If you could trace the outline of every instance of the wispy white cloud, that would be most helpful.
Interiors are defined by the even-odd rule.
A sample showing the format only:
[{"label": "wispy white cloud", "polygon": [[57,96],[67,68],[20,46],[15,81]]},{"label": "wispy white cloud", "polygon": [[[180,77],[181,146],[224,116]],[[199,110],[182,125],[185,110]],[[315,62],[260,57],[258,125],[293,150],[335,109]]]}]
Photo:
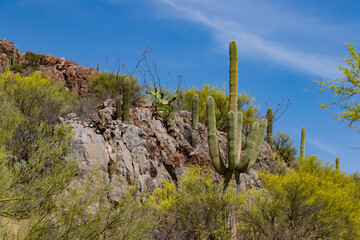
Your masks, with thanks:
[{"label": "wispy white cloud", "polygon": [[312,145],[318,149],[323,151],[328,154],[333,155],[335,156],[337,152],[335,147],[329,145],[318,139],[314,138],[309,138],[307,141]]},{"label": "wispy white cloud", "polygon": [[[333,78],[339,75],[338,66],[341,63],[340,58],[333,54],[329,44],[324,44],[323,40],[328,38],[328,42],[332,42],[338,34],[345,30],[344,26],[338,25],[329,25],[322,22],[318,19],[308,15],[302,16],[284,4],[271,4],[267,1],[259,0],[230,0],[226,1],[214,0],[157,0],[161,5],[161,16],[174,17],[181,19],[199,23],[207,27],[212,30],[215,38],[222,46],[227,47],[227,43],[232,39],[237,40],[239,52],[245,56],[275,61],[286,66],[318,76],[326,78]],[[328,52],[332,53],[330,56]]]}]

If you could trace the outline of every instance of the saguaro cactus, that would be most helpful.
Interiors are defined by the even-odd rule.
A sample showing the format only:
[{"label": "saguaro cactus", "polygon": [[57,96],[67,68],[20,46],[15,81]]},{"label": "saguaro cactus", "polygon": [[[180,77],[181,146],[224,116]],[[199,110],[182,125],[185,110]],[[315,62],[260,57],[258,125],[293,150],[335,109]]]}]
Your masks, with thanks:
[{"label": "saguaro cactus", "polygon": [[336,160],[336,170],[339,171],[339,157],[337,157]]},{"label": "saguaro cactus", "polygon": [[301,140],[300,155],[300,159],[303,160],[305,159],[305,129],[303,126],[301,133]]},{"label": "saguaro cactus", "polygon": [[123,115],[123,119],[122,119],[125,124],[127,124],[129,123],[130,107],[130,95],[131,85],[130,80],[127,76],[124,80],[123,85],[123,109],[122,113]]},{"label": "saguaro cactus", "polygon": [[259,123],[253,123],[244,154],[241,157],[241,151],[242,139],[241,137],[243,121],[243,117],[241,112],[237,113],[237,102],[238,96],[237,94],[238,82],[237,51],[236,42],[231,40],[229,47],[230,51],[230,94],[229,103],[227,140],[228,138],[227,147],[227,155],[225,163],[221,158],[219,149],[218,140],[216,134],[216,123],[214,99],[210,96],[206,101],[208,137],[208,142],[211,159],[215,170],[217,172],[225,177],[224,186],[226,188],[234,172],[237,181],[238,183],[240,173],[247,172],[254,164],[258,156],[265,136],[267,125],[267,119],[262,120],[259,128]]},{"label": "saguaro cactus", "polygon": [[122,110],[121,99],[122,98],[118,97],[116,99],[116,119],[122,119]]},{"label": "saguaro cactus", "polygon": [[192,128],[193,128],[191,136],[192,138],[191,143],[192,147],[196,148],[197,146],[198,125],[199,119],[199,100],[198,95],[195,95],[193,99],[192,108]]},{"label": "saguaro cactus", "polygon": [[272,143],[273,143],[272,139],[273,125],[273,112],[272,108],[268,108],[267,113],[267,119],[268,123],[267,130],[267,142],[270,146],[271,147],[272,147]]}]

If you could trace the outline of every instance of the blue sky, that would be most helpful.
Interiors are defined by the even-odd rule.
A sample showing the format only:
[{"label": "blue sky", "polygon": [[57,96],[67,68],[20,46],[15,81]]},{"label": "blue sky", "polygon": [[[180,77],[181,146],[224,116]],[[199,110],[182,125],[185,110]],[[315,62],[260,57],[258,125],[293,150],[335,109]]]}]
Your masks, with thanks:
[{"label": "blue sky", "polygon": [[[259,106],[262,113],[266,113],[266,102],[275,106],[282,98],[291,99],[292,104],[284,116],[277,121],[273,131],[283,130],[289,133],[298,147],[301,127],[306,127],[306,154],[317,154],[324,161],[334,162],[336,157],[340,157],[340,167],[347,172],[360,170],[360,153],[351,147],[360,147],[360,133],[348,128],[345,123],[333,120],[334,108],[324,111],[319,107],[318,101],[330,101],[334,99],[331,93],[315,93],[316,87],[312,80],[327,79],[332,80],[342,76],[337,67],[348,54],[344,43],[353,43],[358,52],[360,51],[360,14],[360,2],[355,0],[305,0],[299,1],[271,0],[155,0],[151,1],[137,0],[0,0],[0,37],[14,42],[21,50],[42,53],[49,53],[58,57],[64,57],[95,69],[98,62],[101,69],[107,70],[106,55],[109,60],[109,65],[113,67],[116,53],[129,69],[133,68],[147,45],[153,46],[148,58],[156,61],[161,76],[170,72],[172,76],[184,75],[185,87],[195,87],[200,88],[206,83],[219,86],[228,85],[228,44],[230,40],[237,40],[239,55],[239,91],[249,91],[256,99],[255,104]],[[172,88],[175,83],[168,83]]]}]

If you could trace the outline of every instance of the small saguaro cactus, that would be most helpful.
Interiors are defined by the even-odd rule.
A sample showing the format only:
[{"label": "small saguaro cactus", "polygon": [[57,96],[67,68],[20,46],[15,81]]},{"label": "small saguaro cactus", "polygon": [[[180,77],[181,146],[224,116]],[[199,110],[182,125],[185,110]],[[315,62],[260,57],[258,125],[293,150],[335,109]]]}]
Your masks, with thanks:
[{"label": "small saguaro cactus", "polygon": [[99,72],[100,68],[99,70],[99,63],[97,63],[97,70],[95,71]]},{"label": "small saguaro cactus", "polygon": [[122,119],[122,110],[121,99],[122,98],[118,97],[115,99],[116,103],[116,119]]},{"label": "small saguaro cactus", "polygon": [[267,125],[267,119],[262,119],[259,128],[259,123],[253,123],[246,146],[245,151],[241,157],[242,136],[241,138],[242,132],[243,118],[242,113],[237,111],[238,87],[237,45],[235,41],[231,41],[229,46],[230,62],[230,91],[229,104],[227,140],[227,156],[225,162],[221,159],[216,131],[215,105],[214,100],[211,96],[207,98],[206,105],[207,114],[208,142],[211,160],[215,171],[225,177],[224,188],[226,188],[234,172],[237,183],[238,183],[240,174],[248,171],[254,164],[258,156],[265,136]]},{"label": "small saguaro cactus", "polygon": [[18,49],[15,45],[14,48],[13,55],[12,64],[13,66],[16,65],[16,54],[18,50]]},{"label": "small saguaro cactus", "polygon": [[267,130],[267,142],[270,146],[271,147],[272,147],[272,143],[273,143],[272,139],[273,127],[273,112],[272,108],[268,108],[267,113],[267,119],[268,123]]},{"label": "small saguaro cactus", "polygon": [[199,100],[198,95],[195,95],[193,99],[192,108],[192,130],[193,128],[191,135],[191,143],[192,147],[196,148],[197,146],[198,125],[199,121]]},{"label": "small saguaro cactus", "polygon": [[336,170],[339,171],[339,157],[337,157],[336,160]]},{"label": "small saguaro cactus", "polygon": [[129,77],[127,77],[124,79],[123,86],[123,102],[122,121],[126,124],[130,123],[129,122],[130,108],[130,97],[131,85]]},{"label": "small saguaro cactus", "polygon": [[303,160],[305,159],[305,129],[303,126],[301,133],[301,140],[300,155],[300,159]]}]

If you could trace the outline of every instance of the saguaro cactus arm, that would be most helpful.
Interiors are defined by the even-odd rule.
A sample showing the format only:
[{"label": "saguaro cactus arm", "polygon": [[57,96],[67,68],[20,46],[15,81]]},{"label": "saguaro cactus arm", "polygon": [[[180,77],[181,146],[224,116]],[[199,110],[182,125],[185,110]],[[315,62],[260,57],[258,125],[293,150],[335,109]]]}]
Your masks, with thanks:
[{"label": "saguaro cactus arm", "polygon": [[[255,140],[254,148],[250,150],[249,151],[249,156],[248,154],[249,161],[247,166],[245,170],[245,172],[249,171],[255,163],[257,158],[259,155],[264,139],[266,133],[267,125],[267,121],[266,119],[262,119],[260,125],[260,127],[257,133]],[[251,140],[250,137],[249,140]]]},{"label": "saguaro cactus arm", "polygon": [[219,146],[216,134],[216,121],[215,112],[214,101],[212,97],[211,96],[207,98],[206,105],[208,123],[207,125],[208,133],[208,143],[210,155],[212,162],[215,171],[222,175],[224,175],[226,171],[226,167],[223,162],[220,155]]}]

